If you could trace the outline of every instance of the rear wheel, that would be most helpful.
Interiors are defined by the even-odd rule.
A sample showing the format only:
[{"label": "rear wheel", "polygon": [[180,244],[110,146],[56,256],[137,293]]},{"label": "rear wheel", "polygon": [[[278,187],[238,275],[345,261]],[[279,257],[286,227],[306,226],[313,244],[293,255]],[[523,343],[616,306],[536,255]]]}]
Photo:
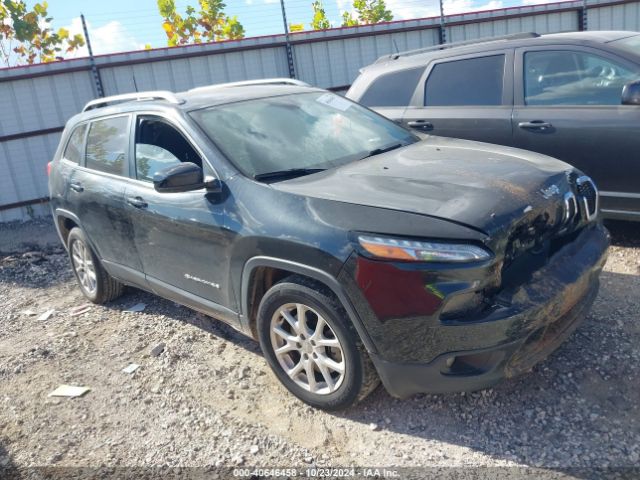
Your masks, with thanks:
[{"label": "rear wheel", "polygon": [[82,292],[91,302],[99,304],[105,303],[115,299],[121,295],[124,287],[121,283],[111,277],[102,266],[99,260],[92,250],[87,241],[84,232],[79,227],[75,227],[70,231],[67,242],[68,250],[72,268],[77,279]]},{"label": "rear wheel", "polygon": [[292,276],[277,284],[266,293],[261,302],[258,313],[258,329],[260,344],[268,362],[278,378],[289,391],[305,402],[315,407],[330,410],[345,408],[368,395],[380,383],[374,367],[351,324],[343,307],[330,291],[323,286],[301,276]]}]

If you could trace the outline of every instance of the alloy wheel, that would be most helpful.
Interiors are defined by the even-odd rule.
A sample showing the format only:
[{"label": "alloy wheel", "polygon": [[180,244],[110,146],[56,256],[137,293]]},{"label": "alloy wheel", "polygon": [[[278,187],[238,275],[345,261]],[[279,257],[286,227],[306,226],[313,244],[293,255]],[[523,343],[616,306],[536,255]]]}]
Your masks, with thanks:
[{"label": "alloy wheel", "polygon": [[76,240],[72,242],[71,250],[73,267],[83,288],[90,294],[96,293],[97,285],[97,279],[95,267],[91,253],[85,243],[80,240]]},{"label": "alloy wheel", "polygon": [[285,372],[297,385],[314,394],[325,395],[335,392],[341,385],[344,379],[346,369],[342,345],[334,331],[324,318],[315,309],[300,303],[290,303],[281,306],[272,316],[270,327],[270,337],[273,350],[280,365]]}]

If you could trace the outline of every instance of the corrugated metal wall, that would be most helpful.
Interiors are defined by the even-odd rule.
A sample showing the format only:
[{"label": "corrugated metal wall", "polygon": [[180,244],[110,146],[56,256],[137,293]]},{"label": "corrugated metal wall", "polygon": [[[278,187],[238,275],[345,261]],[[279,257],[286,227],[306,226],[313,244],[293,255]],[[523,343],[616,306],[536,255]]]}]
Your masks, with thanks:
[{"label": "corrugated metal wall", "polygon": [[[62,128],[69,117],[81,110],[84,104],[96,96],[88,58],[27,67],[0,70],[0,222],[28,218],[30,214],[47,211],[39,205],[7,209],[2,207],[47,197],[46,164],[54,154]],[[247,79],[289,76],[284,35],[276,35],[219,43],[99,56],[96,60],[106,95],[135,91],[134,82],[139,90],[165,89],[179,91],[203,85]],[[344,29],[340,28],[317,32],[302,32],[291,35],[297,79],[325,88],[347,87],[356,78],[359,69],[385,54],[437,44],[439,40],[439,18],[426,18]],[[528,31],[546,33],[579,29],[582,1],[576,1],[447,16],[446,39],[451,42]],[[640,30],[640,0],[589,0],[588,29],[593,30]]]},{"label": "corrugated metal wall", "polygon": [[588,20],[588,27],[592,30],[632,30],[636,31],[640,30],[640,3],[634,2],[624,4],[606,7],[601,7],[596,10],[597,14],[589,15]]}]

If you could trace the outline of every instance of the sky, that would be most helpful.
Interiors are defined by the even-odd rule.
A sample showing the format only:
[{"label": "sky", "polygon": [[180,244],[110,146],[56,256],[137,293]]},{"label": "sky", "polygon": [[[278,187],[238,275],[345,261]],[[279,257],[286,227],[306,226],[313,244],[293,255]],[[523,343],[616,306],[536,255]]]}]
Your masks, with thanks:
[{"label": "sky", "polygon": [[[84,14],[89,26],[89,32],[94,54],[100,54],[143,49],[146,43],[155,48],[166,46],[166,37],[162,28],[162,20],[157,9],[156,0],[49,0],[49,12],[55,28],[66,27],[74,34],[82,32],[80,14]],[[282,33],[283,25],[279,0],[227,0],[225,12],[230,16],[236,15],[245,28],[246,37]],[[395,20],[436,16],[439,12],[438,0],[386,0],[387,6],[392,12]],[[491,9],[537,3],[547,3],[551,0],[445,0],[445,14],[454,14],[466,11]],[[285,0],[288,23],[304,23],[305,29],[309,29],[312,16],[311,0]],[[352,0],[322,0],[332,26],[340,26],[341,11],[352,11]],[[197,0],[177,0],[178,11],[183,12],[187,5],[199,6]],[[77,52],[72,56],[86,56],[85,48]],[[36,2],[28,0],[27,4],[31,6]]]}]

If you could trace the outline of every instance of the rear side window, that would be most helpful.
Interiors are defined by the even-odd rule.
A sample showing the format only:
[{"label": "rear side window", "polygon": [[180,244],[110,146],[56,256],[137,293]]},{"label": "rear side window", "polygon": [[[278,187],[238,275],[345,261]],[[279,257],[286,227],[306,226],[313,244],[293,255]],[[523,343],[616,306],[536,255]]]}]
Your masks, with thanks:
[{"label": "rear side window", "polygon": [[502,104],[504,66],[505,60],[505,55],[490,56],[460,60],[436,64],[433,68],[426,83],[425,92],[425,106],[494,106]]},{"label": "rear side window", "polygon": [[418,82],[421,76],[424,71],[424,67],[420,67],[387,74],[379,77],[373,81],[365,93],[359,101],[363,105],[371,107],[398,106],[407,106],[410,102]]},{"label": "rear side window", "polygon": [[124,176],[128,176],[128,166],[126,153],[128,148],[129,130],[129,116],[122,116],[101,120],[97,120],[91,123],[87,139],[86,156],[86,167],[96,170],[116,175]]},{"label": "rear side window", "polygon": [[136,163],[136,178],[145,181],[152,181],[154,174],[162,169],[185,162],[191,162],[202,168],[202,160],[191,145],[177,129],[165,122],[156,118],[151,117],[147,118],[139,118],[136,133],[135,157]]},{"label": "rear side window", "polygon": [[84,141],[87,125],[83,124],[75,128],[68,142],[63,155],[63,158],[73,163],[80,164],[84,148]]}]

